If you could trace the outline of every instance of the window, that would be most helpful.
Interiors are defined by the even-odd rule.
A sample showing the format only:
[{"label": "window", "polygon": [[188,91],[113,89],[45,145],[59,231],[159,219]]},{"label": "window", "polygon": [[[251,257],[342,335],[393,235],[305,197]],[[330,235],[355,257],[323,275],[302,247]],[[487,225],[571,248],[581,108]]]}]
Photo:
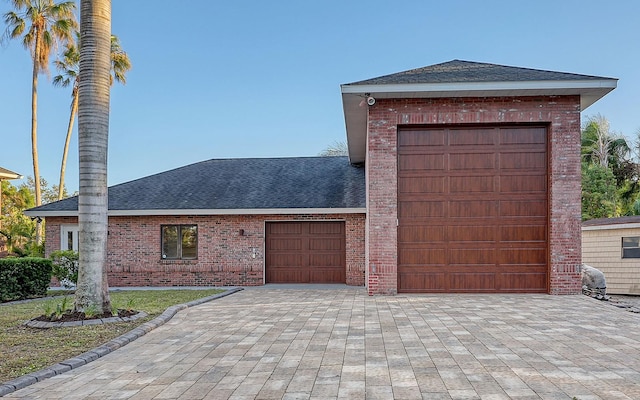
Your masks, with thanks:
[{"label": "window", "polygon": [[162,259],[197,259],[197,225],[161,225]]},{"label": "window", "polygon": [[79,229],[78,225],[62,225],[61,228],[61,239],[60,237],[61,250],[69,250],[78,251],[78,235]]},{"label": "window", "polygon": [[640,237],[622,237],[622,258],[640,258]]}]

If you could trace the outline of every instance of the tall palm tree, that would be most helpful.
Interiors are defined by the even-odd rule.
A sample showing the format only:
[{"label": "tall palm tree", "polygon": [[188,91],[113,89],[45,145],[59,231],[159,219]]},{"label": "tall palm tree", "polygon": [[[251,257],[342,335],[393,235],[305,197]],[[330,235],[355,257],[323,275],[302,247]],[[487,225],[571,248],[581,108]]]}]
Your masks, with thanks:
[{"label": "tall palm tree", "polygon": [[[38,75],[42,72],[47,72],[51,51],[60,45],[73,41],[73,33],[77,26],[74,14],[75,6],[75,1],[64,1],[57,3],[52,0],[9,0],[15,10],[4,13],[4,18],[7,28],[5,35],[11,39],[22,38],[22,43],[24,47],[30,50],[33,62],[32,79],[32,111],[31,128],[32,156],[34,173],[36,205],[42,205],[37,144],[37,97]],[[36,241],[38,245],[42,242],[41,224],[38,223],[36,231]]]},{"label": "tall palm tree", "polygon": [[110,312],[111,308],[106,271],[108,211],[107,178],[107,154],[109,127],[110,73],[111,0],[81,0],[81,21],[82,43],[80,50],[80,70],[78,88],[79,103],[78,107],[79,165],[80,174],[78,207],[79,237],[79,273],[75,299],[75,307],[77,311],[83,311],[89,308],[94,308],[105,313]]},{"label": "tall palm tree", "polygon": [[[69,147],[78,106],[78,79],[80,55],[78,49],[80,42],[79,32],[76,32],[78,46],[74,43],[68,43],[61,59],[54,61],[56,68],[62,73],[54,78],[53,85],[65,87],[72,85],[72,95],[71,110],[62,158],[59,184],[58,201],[63,198],[66,165]],[[122,50],[118,37],[111,34],[111,45],[110,49],[111,67],[110,85],[115,81],[126,85],[126,74],[131,68],[131,63],[127,53]]]}]

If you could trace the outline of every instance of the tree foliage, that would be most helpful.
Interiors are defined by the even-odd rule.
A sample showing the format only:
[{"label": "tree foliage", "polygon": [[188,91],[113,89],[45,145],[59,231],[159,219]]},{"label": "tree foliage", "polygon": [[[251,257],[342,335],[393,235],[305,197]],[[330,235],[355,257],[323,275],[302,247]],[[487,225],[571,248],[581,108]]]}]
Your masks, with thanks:
[{"label": "tree foliage", "polygon": [[[37,137],[38,75],[44,72],[48,72],[50,55],[57,47],[73,41],[73,32],[76,28],[77,24],[74,13],[75,7],[75,1],[63,1],[57,3],[53,0],[9,0],[13,9],[3,15],[6,26],[4,38],[20,40],[25,48],[29,50],[32,58],[31,128],[32,158],[35,183],[35,201],[38,206],[42,204],[40,182],[40,176]],[[39,221],[36,226],[36,241],[39,245],[42,240],[42,228]]]},{"label": "tree foliage", "polygon": [[640,215],[640,189],[639,180],[640,131],[634,144],[630,145],[623,135],[611,131],[607,118],[599,115],[586,118],[582,131],[581,139],[582,169],[582,216],[583,220],[595,218],[612,217],[631,215]]}]

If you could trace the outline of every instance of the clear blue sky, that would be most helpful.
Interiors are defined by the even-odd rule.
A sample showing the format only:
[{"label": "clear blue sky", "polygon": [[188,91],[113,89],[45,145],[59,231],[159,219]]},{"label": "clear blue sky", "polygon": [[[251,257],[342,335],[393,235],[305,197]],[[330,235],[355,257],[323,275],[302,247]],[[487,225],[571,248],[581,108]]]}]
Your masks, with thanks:
[{"label": "clear blue sky", "polygon": [[[197,0],[186,2],[112,0],[112,27],[134,64],[126,86],[114,85],[111,101],[109,164],[109,185],[113,185],[210,158],[313,156],[332,143],[346,138],[339,85],[456,59],[619,78],[618,88],[582,113],[584,117],[600,113],[609,119],[612,130],[632,137],[640,127],[640,1],[550,0],[523,1],[503,0],[390,1],[334,0],[223,1]],[[32,177],[30,133],[31,59],[17,41],[0,46],[0,166]],[[41,175],[51,183],[57,183],[69,112],[70,90],[52,87],[45,74],[40,77],[38,131]],[[68,189],[72,192],[78,189],[77,129],[70,152],[67,176]],[[0,13],[8,12],[8,2],[0,2]]]}]

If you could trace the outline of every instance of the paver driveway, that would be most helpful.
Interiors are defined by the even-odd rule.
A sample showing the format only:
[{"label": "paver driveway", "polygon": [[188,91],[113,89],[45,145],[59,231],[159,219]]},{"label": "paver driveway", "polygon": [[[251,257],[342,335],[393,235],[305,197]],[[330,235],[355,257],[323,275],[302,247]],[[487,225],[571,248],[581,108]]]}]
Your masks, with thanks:
[{"label": "paver driveway", "polygon": [[573,399],[640,399],[640,316],[584,296],[512,295],[400,295],[393,297],[368,297],[363,289],[346,287],[330,290],[267,287],[247,290],[180,312],[168,323],[126,346],[92,363],[10,394],[6,398],[72,399],[76,398],[159,399],[281,399],[334,398],[357,399]]}]

